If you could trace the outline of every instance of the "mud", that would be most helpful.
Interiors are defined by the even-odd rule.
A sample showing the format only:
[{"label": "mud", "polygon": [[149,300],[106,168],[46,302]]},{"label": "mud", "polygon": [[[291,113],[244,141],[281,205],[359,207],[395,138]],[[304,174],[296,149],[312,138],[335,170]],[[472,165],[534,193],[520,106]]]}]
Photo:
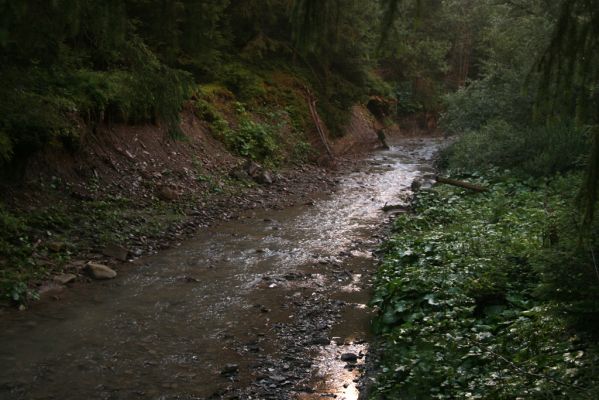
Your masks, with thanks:
[{"label": "mud", "polygon": [[27,313],[12,313],[2,316],[3,329],[0,333],[0,399],[314,399],[319,398],[358,399],[363,381],[361,377],[368,348],[371,311],[366,305],[376,260],[372,253],[380,242],[382,222],[390,215],[380,211],[384,205],[408,202],[412,182],[431,173],[430,162],[440,141],[436,139],[405,139],[393,144],[391,150],[373,154],[361,169],[343,175],[333,193],[321,194],[306,204],[277,210],[248,210],[231,219],[207,228],[179,246],[142,258],[120,270],[117,280],[77,287],[64,294],[61,301],[36,307]]}]

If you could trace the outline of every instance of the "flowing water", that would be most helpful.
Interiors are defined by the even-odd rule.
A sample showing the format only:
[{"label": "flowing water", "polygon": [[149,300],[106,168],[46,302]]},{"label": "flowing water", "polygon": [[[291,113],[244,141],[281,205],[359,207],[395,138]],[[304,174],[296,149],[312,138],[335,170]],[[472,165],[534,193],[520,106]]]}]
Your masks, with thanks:
[{"label": "flowing water", "polygon": [[[390,150],[371,154],[364,168],[344,175],[334,193],[321,195],[313,204],[276,211],[248,212],[235,221],[223,222],[208,228],[180,246],[120,267],[118,279],[72,288],[59,301],[35,307],[27,312],[9,312],[0,321],[0,399],[127,399],[290,398],[309,399],[327,396],[350,400],[358,399],[357,379],[367,351],[368,325],[372,314],[365,305],[369,297],[369,278],[377,265],[371,253],[377,241],[373,240],[386,216],[381,206],[406,202],[412,181],[431,172],[431,159],[441,142],[436,139],[404,139],[394,144]],[[342,361],[340,356],[346,352],[358,355],[357,363]]]}]

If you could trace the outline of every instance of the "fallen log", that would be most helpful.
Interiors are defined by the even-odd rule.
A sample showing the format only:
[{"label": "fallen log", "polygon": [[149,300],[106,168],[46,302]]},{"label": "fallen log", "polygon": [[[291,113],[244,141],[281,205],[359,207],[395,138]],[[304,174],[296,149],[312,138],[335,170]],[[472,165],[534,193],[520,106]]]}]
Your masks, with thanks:
[{"label": "fallen log", "polygon": [[438,183],[448,184],[450,185],[459,187],[471,190],[477,192],[483,192],[487,191],[487,188],[482,186],[463,181],[456,180],[439,176],[434,177]]},{"label": "fallen log", "polygon": [[318,133],[329,157],[334,160],[334,156],[332,152],[326,137],[322,122],[318,114],[316,107],[316,100],[310,90],[306,88],[306,92],[308,97],[308,103],[310,112]]}]

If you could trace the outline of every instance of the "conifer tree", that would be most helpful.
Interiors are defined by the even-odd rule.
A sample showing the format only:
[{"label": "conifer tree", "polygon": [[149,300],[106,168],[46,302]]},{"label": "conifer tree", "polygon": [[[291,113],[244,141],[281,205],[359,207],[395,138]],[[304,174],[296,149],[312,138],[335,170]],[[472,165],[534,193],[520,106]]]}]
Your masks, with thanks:
[{"label": "conifer tree", "polygon": [[539,92],[539,105],[543,112],[559,116],[574,116],[578,124],[588,127],[592,137],[592,143],[585,182],[580,197],[584,213],[584,221],[587,225],[592,219],[598,198],[599,184],[599,0],[563,0],[550,44],[538,64],[542,79]]}]

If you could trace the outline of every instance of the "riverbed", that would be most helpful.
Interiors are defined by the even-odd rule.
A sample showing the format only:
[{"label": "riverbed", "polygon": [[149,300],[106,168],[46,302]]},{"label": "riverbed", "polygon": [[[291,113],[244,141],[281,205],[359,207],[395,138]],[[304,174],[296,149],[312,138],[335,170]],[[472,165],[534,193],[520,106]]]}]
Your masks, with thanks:
[{"label": "riverbed", "polygon": [[358,400],[369,340],[369,324],[374,312],[368,307],[370,280],[378,262],[373,254],[383,234],[383,226],[391,215],[381,210],[384,205],[408,205],[413,181],[424,182],[432,173],[432,159],[442,141],[435,138],[399,139],[387,150],[371,154],[361,167],[344,174],[333,193],[321,193],[308,203],[281,210],[255,210],[242,213],[238,219],[219,223],[202,231],[180,246],[140,259],[120,270],[117,279],[73,289],[60,301],[5,316],[0,334],[0,399],[313,399],[326,397],[349,400]]}]

